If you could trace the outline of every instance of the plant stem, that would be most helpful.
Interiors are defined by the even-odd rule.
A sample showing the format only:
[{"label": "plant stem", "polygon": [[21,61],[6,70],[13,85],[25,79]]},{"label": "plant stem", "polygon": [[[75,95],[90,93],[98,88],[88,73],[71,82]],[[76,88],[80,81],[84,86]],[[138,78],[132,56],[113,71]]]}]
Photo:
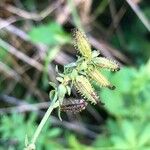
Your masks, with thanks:
[{"label": "plant stem", "polygon": [[38,137],[42,129],[49,117],[53,109],[59,106],[59,104],[60,103],[56,102],[56,96],[55,96],[52,102],[44,116],[41,121],[35,132],[33,136],[32,141],[32,142],[30,143],[35,144]]}]

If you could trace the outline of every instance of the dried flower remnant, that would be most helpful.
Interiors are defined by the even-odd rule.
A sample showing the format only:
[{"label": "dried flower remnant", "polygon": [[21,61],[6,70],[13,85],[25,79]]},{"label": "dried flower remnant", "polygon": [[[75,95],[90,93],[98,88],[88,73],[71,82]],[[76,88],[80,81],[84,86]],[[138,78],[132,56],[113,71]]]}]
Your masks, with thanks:
[{"label": "dried flower remnant", "polygon": [[76,113],[83,111],[86,107],[88,103],[83,99],[71,99],[73,100],[70,99],[68,100],[64,100],[62,105],[61,106],[61,111],[67,112],[71,112]]},{"label": "dried flower remnant", "polygon": [[83,32],[82,32],[77,29],[76,28],[73,32],[74,39],[74,43],[75,47],[81,54],[83,56],[89,59],[91,59],[92,55],[91,45],[89,44],[88,40]]}]

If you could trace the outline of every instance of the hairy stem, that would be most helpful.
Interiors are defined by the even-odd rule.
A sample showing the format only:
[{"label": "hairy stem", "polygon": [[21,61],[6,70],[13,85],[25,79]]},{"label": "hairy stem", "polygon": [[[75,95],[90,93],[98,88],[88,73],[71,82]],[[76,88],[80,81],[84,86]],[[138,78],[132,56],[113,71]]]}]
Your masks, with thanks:
[{"label": "hairy stem", "polygon": [[56,106],[56,105],[55,101],[53,101],[45,114],[41,121],[34,134],[32,139],[32,143],[35,143],[42,129],[49,117],[52,111]]},{"label": "hairy stem", "polygon": [[28,147],[27,150],[30,149],[31,145],[35,145],[37,139],[42,130],[42,129],[44,126],[50,115],[54,108],[58,107],[59,105],[58,101],[56,101],[57,97],[56,95],[55,95],[53,100],[52,100],[51,104],[45,114],[37,128],[32,138],[31,143]]}]

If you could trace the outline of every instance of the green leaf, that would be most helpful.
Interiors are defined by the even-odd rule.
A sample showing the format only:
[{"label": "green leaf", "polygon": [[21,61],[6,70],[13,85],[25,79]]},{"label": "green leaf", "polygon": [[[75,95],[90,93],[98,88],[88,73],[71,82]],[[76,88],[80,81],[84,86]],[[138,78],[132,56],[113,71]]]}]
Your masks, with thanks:
[{"label": "green leaf", "polygon": [[115,148],[120,149],[125,149],[132,148],[127,144],[129,143],[125,143],[127,142],[122,138],[118,136],[114,135],[112,135],[111,138],[110,138]]},{"label": "green leaf", "polygon": [[99,135],[101,136],[98,136],[96,140],[95,140],[93,144],[95,146],[93,147],[100,148],[98,147],[103,147],[108,148],[106,147],[111,147],[112,143],[111,142],[108,138],[108,137],[104,135]]},{"label": "green leaf", "polygon": [[60,135],[61,133],[61,132],[60,128],[55,128],[51,129],[52,130],[48,133],[48,137],[53,138],[54,138]]},{"label": "green leaf", "polygon": [[63,67],[67,68],[76,67],[77,65],[77,63],[75,62],[67,64]]},{"label": "green leaf", "polygon": [[138,144],[139,146],[143,146],[147,144],[150,144],[149,141],[150,143],[150,124],[149,124],[145,126],[144,129],[142,127],[142,131],[140,135],[139,134]]},{"label": "green leaf", "polygon": [[63,29],[60,24],[59,24],[55,22],[50,22],[50,23],[42,25],[35,27],[33,27],[31,31],[30,30],[29,35],[32,41],[38,43],[43,43],[49,45],[55,45],[62,44],[70,42],[70,37],[68,35]]},{"label": "green leaf", "polygon": [[60,102],[61,105],[63,100],[65,96],[65,95],[67,92],[66,86],[65,86],[62,84],[61,83],[58,87],[58,99]]},{"label": "green leaf", "polygon": [[71,150],[84,150],[84,148],[78,141],[74,135],[69,136],[69,140],[68,138],[69,141],[68,142],[70,146]]},{"label": "green leaf", "polygon": [[49,96],[51,101],[54,99],[56,92],[55,90],[51,90]]},{"label": "green leaf", "polygon": [[135,128],[133,123],[128,121],[129,120],[124,120],[121,124],[121,128],[123,135],[125,139],[129,144],[130,145],[134,147],[136,147],[137,143],[137,136],[136,138],[137,134],[137,130]]},{"label": "green leaf", "polygon": [[105,108],[111,113],[117,116],[124,115],[128,112],[127,111],[125,107],[124,108],[124,103],[123,98],[119,91],[119,89],[115,89],[113,92],[109,90],[105,89],[104,89],[100,92],[100,96],[102,100],[102,102],[106,103],[105,104]]},{"label": "green leaf", "polygon": [[55,90],[57,87],[57,85],[53,82],[49,82],[49,83]]},{"label": "green leaf", "polygon": [[137,71],[133,68],[129,68],[123,67],[125,68],[120,68],[122,69],[118,72],[114,74],[111,74],[110,76],[110,80],[113,81],[111,82],[115,84],[116,88],[118,88],[121,93],[130,93],[131,91],[132,82],[135,77],[135,76],[137,73]]},{"label": "green leaf", "polygon": [[73,71],[72,71],[70,76],[72,80],[76,78],[78,74],[77,70],[73,69]]},{"label": "green leaf", "polygon": [[62,83],[64,79],[61,77],[56,77],[56,81],[57,80]]}]

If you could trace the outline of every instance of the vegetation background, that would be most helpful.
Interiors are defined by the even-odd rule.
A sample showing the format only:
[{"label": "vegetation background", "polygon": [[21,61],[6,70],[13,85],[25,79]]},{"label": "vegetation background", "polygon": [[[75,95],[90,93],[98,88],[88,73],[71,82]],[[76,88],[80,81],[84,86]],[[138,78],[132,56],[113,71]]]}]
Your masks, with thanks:
[{"label": "vegetation background", "polygon": [[[57,83],[56,78],[57,74],[55,70],[55,65],[58,65],[61,71],[63,65],[76,61],[76,51],[73,46],[72,42],[71,29],[76,28],[83,28],[93,48],[99,50],[102,56],[108,57],[117,61],[121,65],[121,70],[114,74],[110,72],[104,72],[106,75],[116,87],[114,91],[96,86],[97,92],[101,100],[105,103],[105,107],[89,105],[86,110],[81,113],[76,115],[63,113],[63,122],[59,121],[57,115],[57,111],[54,111],[51,116],[38,140],[37,146],[39,150],[61,150],[65,149],[78,150],[137,150],[150,150],[150,59],[150,1],[148,0],[67,0],[1,0],[0,3],[0,150],[19,150],[23,149],[25,136],[27,133],[30,138],[34,132],[44,113],[50,104],[49,95],[50,90],[49,81]],[[73,93],[71,98],[78,98],[77,94]]]}]

